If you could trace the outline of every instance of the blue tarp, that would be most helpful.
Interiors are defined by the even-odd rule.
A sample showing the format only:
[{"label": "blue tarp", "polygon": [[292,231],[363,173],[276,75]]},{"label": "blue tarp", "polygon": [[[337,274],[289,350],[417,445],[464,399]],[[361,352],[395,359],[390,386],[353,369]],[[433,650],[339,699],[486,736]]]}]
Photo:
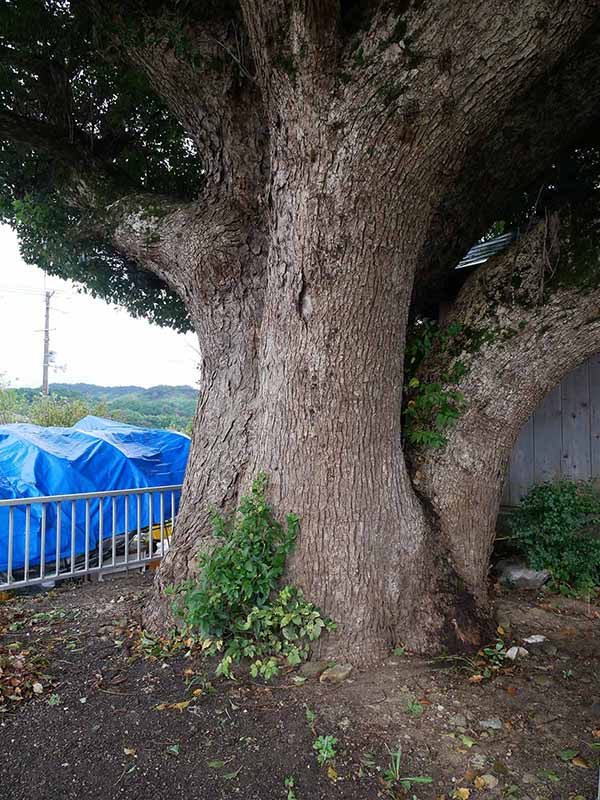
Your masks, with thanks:
[{"label": "blue tarp", "polygon": [[[191,440],[185,435],[162,430],[146,429],[88,415],[71,428],[43,427],[20,423],[0,426],[0,499],[85,493],[182,484]],[[117,534],[147,526],[150,520],[149,496],[144,494],[138,507],[136,497],[129,498],[125,523],[126,501],[120,497],[114,510],[110,499],[90,501],[89,547],[92,551],[98,544],[101,512],[103,525],[102,538],[112,538],[114,518]],[[25,506],[14,509],[13,571],[24,567],[25,531]],[[58,546],[60,558],[70,558],[72,546],[72,503],[67,501],[61,504],[60,540]],[[45,554],[47,564],[55,561],[57,553],[57,534],[56,505],[51,503],[47,508]],[[35,503],[31,508],[30,565],[40,564],[41,505]],[[76,501],[75,506],[75,555],[85,552],[86,501]],[[9,528],[9,508],[0,507],[0,572],[7,571]],[[154,497],[151,520],[158,523],[160,499]],[[165,519],[171,516],[171,493],[165,497]]]}]

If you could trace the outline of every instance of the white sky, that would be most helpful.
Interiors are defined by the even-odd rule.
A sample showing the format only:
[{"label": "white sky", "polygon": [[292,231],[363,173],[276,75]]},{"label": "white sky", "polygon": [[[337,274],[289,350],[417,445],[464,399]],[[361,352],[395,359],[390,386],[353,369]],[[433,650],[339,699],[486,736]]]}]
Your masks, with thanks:
[{"label": "white sky", "polygon": [[0,377],[12,386],[41,386],[42,376],[44,304],[44,288],[57,291],[51,302],[50,329],[50,350],[55,352],[55,367],[50,369],[50,382],[69,383],[83,382],[109,386],[136,385],[147,387],[158,384],[195,386],[197,380],[198,344],[194,334],[183,335],[131,317],[122,309],[78,292],[71,282],[48,276],[37,268],[25,264],[20,256],[16,236],[9,227],[0,225]]}]

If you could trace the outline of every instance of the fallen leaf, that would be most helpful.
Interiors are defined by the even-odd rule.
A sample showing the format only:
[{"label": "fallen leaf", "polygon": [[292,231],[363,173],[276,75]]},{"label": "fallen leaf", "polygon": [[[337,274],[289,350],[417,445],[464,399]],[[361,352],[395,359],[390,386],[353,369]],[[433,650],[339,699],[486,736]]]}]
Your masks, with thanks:
[{"label": "fallen leaf", "polygon": [[338,778],[338,774],[334,767],[333,768],[330,764],[327,769],[327,775],[329,779],[335,782]]},{"label": "fallen leaf", "polygon": [[135,756],[137,752],[135,748],[124,748],[124,754],[128,756]]},{"label": "fallen leaf", "polygon": [[209,767],[218,769],[224,766],[225,762],[224,761],[216,760],[212,760],[214,761],[209,761],[208,764]]},{"label": "fallen leaf", "polygon": [[224,774],[223,777],[226,780],[231,780],[235,779],[240,772],[242,768],[243,767],[239,767],[237,770],[227,773]]},{"label": "fallen leaf", "polygon": [[171,710],[178,710],[182,711],[186,708],[191,704],[191,700],[187,700],[174,703],[161,703],[154,707],[154,710],[158,711]]},{"label": "fallen leaf", "polygon": [[475,740],[470,737],[466,735],[460,735],[460,739],[463,745],[469,749],[477,744]]},{"label": "fallen leaf", "polygon": [[588,762],[583,758],[579,756],[577,756],[572,759],[571,758],[571,763],[575,766],[583,768],[590,769],[590,766]]},{"label": "fallen leaf", "polygon": [[454,791],[452,797],[456,800],[469,800],[470,795],[470,791],[468,788],[460,787]]},{"label": "fallen leaf", "polygon": [[202,695],[203,694],[203,690],[200,688],[198,688],[193,691],[193,695],[194,697],[198,697]]},{"label": "fallen leaf", "polygon": [[474,683],[479,683],[484,680],[484,676],[480,674],[476,674],[469,677],[469,682]]},{"label": "fallen leaf", "polygon": [[561,760],[565,761],[570,761],[580,754],[578,750],[567,749],[562,751],[558,754]]},{"label": "fallen leaf", "polygon": [[474,785],[478,790],[482,790],[486,788],[486,782],[483,778],[479,776],[480,777],[476,777],[474,781]]},{"label": "fallen leaf", "polygon": [[511,696],[516,696],[518,693],[518,688],[513,686],[509,686],[508,688],[507,686],[507,693]]},{"label": "fallen leaf", "polygon": [[538,772],[539,777],[547,779],[553,782],[560,782],[560,778],[554,773],[545,769],[543,769]]},{"label": "fallen leaf", "polygon": [[495,631],[501,636],[502,636],[505,634],[505,630],[500,624]]},{"label": "fallen leaf", "polygon": [[168,753],[172,754],[173,755],[178,756],[180,752],[180,745],[178,744],[173,744],[166,749]]}]

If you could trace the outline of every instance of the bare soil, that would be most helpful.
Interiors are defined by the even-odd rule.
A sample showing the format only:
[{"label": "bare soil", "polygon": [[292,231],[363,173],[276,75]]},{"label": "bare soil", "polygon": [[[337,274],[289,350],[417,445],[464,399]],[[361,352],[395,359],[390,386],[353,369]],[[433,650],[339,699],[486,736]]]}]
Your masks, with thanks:
[{"label": "bare soil", "polygon": [[[505,659],[489,678],[480,678],[486,665],[424,660],[404,653],[371,670],[354,670],[345,682],[330,686],[313,677],[296,686],[294,670],[268,685],[241,676],[237,681],[215,679],[209,666],[197,655],[148,660],[138,646],[142,609],[149,594],[151,576],[132,575],[103,583],[87,583],[0,603],[0,738],[0,797],[4,800],[110,800],[249,799],[315,800],[319,798],[433,800],[439,798],[515,798],[522,800],[596,800],[600,746],[600,615],[597,607],[529,593],[498,594],[499,614],[507,642],[518,644],[531,634],[542,634],[549,640],[514,665]],[[313,746],[316,736],[336,737],[336,757],[330,765],[319,766]],[[402,750],[399,777],[431,778],[431,783],[413,783],[410,788],[386,774],[393,751]],[[307,709],[316,715],[311,725],[307,720]],[[283,785],[292,776],[294,789]]]}]

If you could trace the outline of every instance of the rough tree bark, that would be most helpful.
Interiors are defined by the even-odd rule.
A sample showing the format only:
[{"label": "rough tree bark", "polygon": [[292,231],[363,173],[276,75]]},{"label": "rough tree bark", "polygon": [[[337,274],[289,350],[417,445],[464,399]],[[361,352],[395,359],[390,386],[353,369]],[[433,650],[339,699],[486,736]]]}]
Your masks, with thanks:
[{"label": "rough tree bark", "polygon": [[[324,651],[362,662],[376,660],[398,639],[417,651],[479,644],[489,622],[485,576],[495,512],[511,441],[537,399],[588,350],[564,348],[572,324],[559,316],[566,298],[585,315],[591,306],[579,294],[557,294],[527,316],[527,326],[476,353],[462,388],[469,406],[441,453],[415,454],[408,469],[403,450],[401,400],[406,329],[414,299],[432,293],[442,274],[497,218],[509,193],[521,191],[598,115],[597,88],[600,11],[595,0],[476,1],[376,2],[343,4],[330,0],[241,0],[238,15],[233,4],[207,4],[206,21],[173,26],[173,18],[139,17],[149,36],[116,41],[149,81],[194,142],[205,163],[204,183],[194,203],[134,193],[112,175],[109,192],[95,190],[104,165],[88,158],[84,147],[44,125],[31,125],[12,113],[0,114],[0,136],[55,155],[73,172],[74,204],[95,210],[94,234],[167,282],[183,298],[199,338],[202,355],[201,393],[183,499],[172,549],[159,570],[151,611],[155,626],[161,622],[164,586],[188,576],[208,535],[207,506],[231,509],[259,470],[269,473],[271,498],[278,513],[292,510],[301,516],[301,531],[288,574],[338,625],[337,634],[320,643]],[[492,326],[484,291],[474,278],[464,287],[453,312],[457,319]],[[492,325],[513,326],[526,312],[502,296],[497,305],[505,317]],[[515,146],[515,129],[531,143],[518,154],[523,174],[503,150]],[[98,2],[93,5],[119,30],[119,4]],[[481,272],[501,282],[508,268],[502,259]],[[548,367],[543,357],[549,345],[564,353]],[[531,373],[519,385],[516,368],[526,360]],[[183,31],[187,48],[175,48],[172,40]],[[595,322],[586,328],[590,343],[596,334]]]}]

